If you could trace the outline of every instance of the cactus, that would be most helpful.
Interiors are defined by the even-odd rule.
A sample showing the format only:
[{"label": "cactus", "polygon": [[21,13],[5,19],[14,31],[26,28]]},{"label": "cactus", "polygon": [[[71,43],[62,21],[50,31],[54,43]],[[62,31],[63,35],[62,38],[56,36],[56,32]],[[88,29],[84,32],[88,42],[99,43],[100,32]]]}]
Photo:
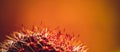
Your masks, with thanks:
[{"label": "cactus", "polygon": [[77,46],[73,44],[76,39],[75,40],[74,36],[72,36],[69,34],[59,31],[51,30],[46,29],[48,28],[44,28],[41,30],[37,30],[33,31],[35,30],[30,30],[26,29],[16,32],[14,32],[10,35],[12,36],[7,36],[8,39],[4,40],[6,41],[0,44],[0,51],[3,52],[87,52],[88,48],[87,50],[86,46],[81,43],[79,44],[81,45],[77,45]]}]

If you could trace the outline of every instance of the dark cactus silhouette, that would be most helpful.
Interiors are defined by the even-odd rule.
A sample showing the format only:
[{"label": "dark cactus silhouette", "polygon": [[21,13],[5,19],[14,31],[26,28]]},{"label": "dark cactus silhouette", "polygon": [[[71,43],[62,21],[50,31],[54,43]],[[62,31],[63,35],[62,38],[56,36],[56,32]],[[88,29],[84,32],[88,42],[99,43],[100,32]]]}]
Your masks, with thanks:
[{"label": "dark cactus silhouette", "polygon": [[75,40],[74,36],[70,36],[72,35],[59,31],[53,30],[49,30],[46,28],[44,28],[40,30],[31,30],[25,29],[19,32],[12,32],[14,33],[10,35],[12,36],[7,36],[8,38],[5,42],[1,43],[1,44],[0,48],[1,47],[0,51],[3,52],[87,52],[86,46],[79,42],[79,40],[77,40],[79,44],[80,43],[79,45],[75,45],[73,44],[76,39]]}]

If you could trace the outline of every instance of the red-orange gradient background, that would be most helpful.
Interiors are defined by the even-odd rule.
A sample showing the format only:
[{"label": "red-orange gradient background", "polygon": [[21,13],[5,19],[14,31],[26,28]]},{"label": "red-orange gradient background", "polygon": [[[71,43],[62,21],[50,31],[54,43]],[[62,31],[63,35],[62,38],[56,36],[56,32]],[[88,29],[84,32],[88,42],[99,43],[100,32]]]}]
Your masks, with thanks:
[{"label": "red-orange gradient background", "polygon": [[41,22],[42,21],[46,26],[50,28],[54,28],[58,26],[62,28],[68,29],[66,30],[69,32],[73,32],[76,34],[80,34],[80,38],[77,39],[79,39],[86,43],[90,49],[89,52],[117,52],[119,50],[119,46],[117,38],[118,34],[116,28],[117,19],[116,12],[116,6],[113,1],[101,0],[95,0],[97,1],[91,0],[84,0],[86,1],[80,0],[20,0],[22,1],[14,0],[0,0],[0,39],[1,43],[5,38],[5,35],[10,35],[8,34],[16,30],[19,30],[19,28],[18,26],[22,24],[25,25],[39,25]]}]

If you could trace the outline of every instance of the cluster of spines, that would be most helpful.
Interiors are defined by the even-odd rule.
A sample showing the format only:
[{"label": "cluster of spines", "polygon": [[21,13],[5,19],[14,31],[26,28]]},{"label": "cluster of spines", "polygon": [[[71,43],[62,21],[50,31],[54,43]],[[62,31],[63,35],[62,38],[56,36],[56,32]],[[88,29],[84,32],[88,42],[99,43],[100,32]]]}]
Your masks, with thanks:
[{"label": "cluster of spines", "polygon": [[75,40],[72,39],[75,37],[73,37],[68,34],[62,34],[61,31],[57,32],[58,31],[48,31],[47,28],[45,28],[41,31],[34,31],[26,30],[22,32],[14,32],[12,35],[12,37],[8,36],[6,36],[10,39],[6,41],[8,42],[6,42],[2,44],[1,43],[2,47],[1,51],[4,52],[4,51],[7,52],[73,52],[77,51],[82,52],[87,52],[87,50],[85,46],[77,45],[79,46],[75,46],[71,43]]}]

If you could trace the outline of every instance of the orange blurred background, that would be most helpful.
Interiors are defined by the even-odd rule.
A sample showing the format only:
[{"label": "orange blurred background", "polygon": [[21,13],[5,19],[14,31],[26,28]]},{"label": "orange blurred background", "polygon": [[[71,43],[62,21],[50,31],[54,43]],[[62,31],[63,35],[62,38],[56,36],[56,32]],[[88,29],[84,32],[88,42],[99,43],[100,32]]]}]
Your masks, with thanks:
[{"label": "orange blurred background", "polygon": [[101,0],[95,0],[97,1],[91,0],[19,0],[21,1],[15,0],[0,0],[0,38],[1,36],[0,40],[1,42],[5,39],[5,35],[7,35],[16,30],[19,30],[19,28],[18,26],[22,25],[20,24],[27,25],[37,25],[39,26],[41,22],[42,21],[46,26],[50,28],[54,28],[58,26],[62,28],[64,28],[69,32],[73,32],[76,34],[80,34],[80,38],[77,39],[79,39],[86,43],[90,49],[89,52],[120,52],[119,49],[120,45],[119,44],[118,36],[119,36],[117,32],[116,25],[117,24],[116,5],[113,1]]}]

